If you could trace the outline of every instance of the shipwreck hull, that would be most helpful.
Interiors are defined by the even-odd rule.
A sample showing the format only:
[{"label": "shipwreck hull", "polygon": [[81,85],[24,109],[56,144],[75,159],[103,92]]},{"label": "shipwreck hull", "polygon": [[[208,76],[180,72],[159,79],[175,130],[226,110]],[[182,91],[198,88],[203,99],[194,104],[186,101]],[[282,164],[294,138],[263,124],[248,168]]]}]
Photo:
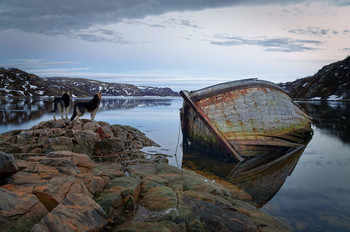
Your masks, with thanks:
[{"label": "shipwreck hull", "polygon": [[299,147],[309,135],[311,131],[310,119],[298,105],[293,102],[284,90],[270,82],[253,79],[229,82],[191,92],[183,91],[179,92],[185,100],[181,112],[182,129],[185,140],[190,142],[191,146],[203,151],[218,153],[228,153],[239,160],[246,156],[266,155],[275,150],[282,147]]}]

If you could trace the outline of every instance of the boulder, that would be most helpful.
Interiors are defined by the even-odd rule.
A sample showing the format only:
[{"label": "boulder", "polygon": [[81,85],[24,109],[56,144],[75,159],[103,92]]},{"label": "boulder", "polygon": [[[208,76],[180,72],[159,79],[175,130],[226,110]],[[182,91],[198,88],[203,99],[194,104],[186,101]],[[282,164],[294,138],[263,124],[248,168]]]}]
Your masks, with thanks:
[{"label": "boulder", "polygon": [[42,205],[34,194],[26,194],[22,192],[17,194],[3,188],[0,188],[0,219],[1,231],[7,232],[8,231],[24,232],[29,230],[29,229],[43,218],[49,211]]},{"label": "boulder", "polygon": [[113,132],[110,125],[108,123],[106,126],[105,124],[102,128],[103,132],[104,131],[106,138],[113,136],[114,136]]},{"label": "boulder", "polygon": [[[73,142],[75,143],[73,151],[75,152],[87,154],[87,155],[92,156],[94,152],[94,149],[95,145],[99,140],[99,135],[93,131],[91,130],[74,130],[73,132],[74,138]],[[79,145],[80,146],[75,146],[77,145]]]},{"label": "boulder", "polygon": [[90,179],[89,179],[87,184],[86,185],[90,193],[93,194],[103,191],[105,186],[106,186],[106,182],[102,177],[96,176],[94,176]]},{"label": "boulder", "polygon": [[56,151],[48,154],[47,157],[56,159],[63,158],[68,159],[72,165],[77,166],[83,171],[84,170],[86,171],[91,170],[96,166],[95,162],[91,160],[91,158],[85,154],[76,153],[68,151]]},{"label": "boulder", "polygon": [[48,153],[52,151],[59,150],[67,150],[72,151],[73,149],[73,142],[71,138],[63,136],[59,136],[61,137],[52,137],[48,138],[43,141],[43,147],[45,152]]},{"label": "boulder", "polygon": [[96,198],[96,202],[99,203],[112,220],[117,220],[120,215],[126,210],[133,210],[136,206],[137,201],[138,201],[141,189],[140,183],[140,179],[137,177],[119,177],[121,178],[116,178],[109,183],[104,191],[100,194],[98,198]]},{"label": "boulder", "polygon": [[177,206],[177,196],[174,190],[169,187],[163,186],[159,186],[155,185],[155,187],[150,189],[142,195],[143,199],[141,205],[150,210],[156,211],[165,210],[171,208],[173,208]]},{"label": "boulder", "polygon": [[0,179],[5,178],[10,176],[18,171],[18,167],[13,156],[14,155],[3,153],[5,152],[0,152]]},{"label": "boulder", "polygon": [[113,137],[109,138],[107,138],[97,142],[95,149],[96,153],[109,154],[115,152],[120,152],[124,150],[125,150],[125,142],[117,138]]},{"label": "boulder", "polygon": [[100,127],[102,127],[96,122],[88,122],[84,124],[83,125],[83,130],[91,130],[95,132],[96,132],[96,130]]},{"label": "boulder", "polygon": [[53,210],[31,229],[31,232],[44,232],[49,231],[56,232],[63,231],[67,232],[86,231],[101,231],[107,225],[108,221],[108,217],[100,205],[87,196],[83,194],[69,194],[66,199]]},{"label": "boulder", "polygon": [[70,122],[65,120],[52,120],[48,121],[43,121],[39,123],[39,124],[32,127],[31,130],[41,129],[56,128],[63,128],[67,126]]},{"label": "boulder", "polygon": [[61,176],[63,177],[55,177],[49,180],[44,182],[40,185],[34,186],[33,192],[39,200],[49,211],[53,210],[56,206],[64,200],[68,194],[77,193],[83,193],[88,196],[92,197],[91,193],[87,189],[83,182],[73,177],[67,177]]}]

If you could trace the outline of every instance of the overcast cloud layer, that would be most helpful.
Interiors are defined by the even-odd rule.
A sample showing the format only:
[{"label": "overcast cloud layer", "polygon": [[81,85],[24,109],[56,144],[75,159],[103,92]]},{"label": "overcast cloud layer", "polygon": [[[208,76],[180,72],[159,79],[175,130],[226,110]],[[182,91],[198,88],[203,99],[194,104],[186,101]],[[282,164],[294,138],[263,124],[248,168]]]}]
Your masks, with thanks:
[{"label": "overcast cloud layer", "polygon": [[142,18],[149,15],[159,15],[167,12],[176,11],[187,11],[185,10],[196,11],[211,8],[217,8],[231,6],[246,6],[269,5],[275,4],[280,5],[317,2],[321,2],[328,5],[340,6],[350,6],[350,1],[344,0],[331,0],[327,1],[319,0],[287,0],[283,1],[277,0],[195,0],[190,1],[186,0],[108,0],[101,1],[99,0],[38,0],[31,1],[25,0],[3,0],[0,4],[0,29],[17,29],[25,31],[47,34],[60,34],[70,32],[70,31],[89,27],[96,24],[102,24],[115,23],[125,19],[133,19]]},{"label": "overcast cloud layer", "polygon": [[350,50],[350,29],[349,20],[350,0],[293,0],[285,1],[269,0],[265,1],[185,0],[108,0],[102,1],[94,0],[1,0],[0,5],[0,27],[2,50],[0,57],[0,66],[21,68],[35,73],[41,76],[64,76],[85,77],[115,82],[124,82],[185,88],[189,85],[199,86],[241,78],[258,77],[276,82],[291,80],[313,74],[325,64],[345,58]]}]

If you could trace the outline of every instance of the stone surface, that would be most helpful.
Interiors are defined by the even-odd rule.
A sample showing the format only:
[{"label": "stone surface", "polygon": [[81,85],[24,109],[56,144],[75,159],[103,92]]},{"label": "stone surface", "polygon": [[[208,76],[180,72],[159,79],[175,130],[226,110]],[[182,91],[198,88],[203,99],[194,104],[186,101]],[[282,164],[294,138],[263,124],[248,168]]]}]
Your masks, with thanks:
[{"label": "stone surface", "polygon": [[0,219],[1,231],[5,232],[10,231],[16,232],[27,231],[34,225],[40,221],[48,212],[46,208],[40,203],[36,196],[32,194],[28,194],[21,192],[17,194],[5,189],[0,187]]},{"label": "stone surface", "polygon": [[3,153],[5,152],[0,152],[0,179],[5,178],[10,176],[18,171],[18,167],[13,156],[14,155]]},{"label": "stone surface", "polygon": [[232,185],[228,187],[222,185],[192,171],[179,169],[167,164],[167,159],[160,155],[147,155],[135,148],[156,144],[138,130],[127,126],[113,125],[103,122],[92,122],[83,118],[82,124],[71,124],[62,120],[42,122],[28,130],[16,130],[0,135],[0,151],[12,151],[19,171],[11,175],[11,182],[0,186],[0,215],[1,231],[166,231],[272,231],[289,231],[284,225],[272,217],[261,212],[253,206],[241,200],[252,201],[248,194]]},{"label": "stone surface", "polygon": [[140,179],[137,177],[120,177],[114,179],[110,182],[105,190],[95,200],[102,206],[105,211],[110,217],[112,220],[116,220],[125,210],[134,210],[138,201],[141,189],[140,183]]},{"label": "stone surface", "polygon": [[70,194],[65,200],[47,215],[38,223],[30,230],[33,232],[44,232],[49,231],[56,232],[67,231],[65,232],[88,231],[100,231],[106,226],[108,222],[108,218],[106,214],[101,207],[94,201],[90,198],[83,194]]}]

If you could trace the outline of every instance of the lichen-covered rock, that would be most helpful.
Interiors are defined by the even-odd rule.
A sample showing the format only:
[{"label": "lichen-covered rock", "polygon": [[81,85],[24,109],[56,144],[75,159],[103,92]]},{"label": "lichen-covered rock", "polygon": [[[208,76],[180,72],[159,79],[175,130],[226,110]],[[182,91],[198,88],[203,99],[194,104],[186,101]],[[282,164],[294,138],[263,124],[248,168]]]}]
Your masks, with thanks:
[{"label": "lichen-covered rock", "polygon": [[132,127],[119,125],[110,125],[105,122],[92,122],[83,118],[82,124],[71,123],[63,120],[52,121],[46,121],[42,122],[28,130],[17,130],[0,135],[0,150],[10,154],[15,154],[20,158],[20,154],[33,153],[38,154],[42,153],[47,154],[51,152],[63,150],[86,154],[91,157],[98,156],[110,155],[127,150],[140,149],[146,146],[158,146],[156,143],[146,137],[144,133]]},{"label": "lichen-covered rock", "polygon": [[177,196],[174,190],[169,187],[163,186],[155,186],[154,188],[150,188],[148,191],[143,194],[143,199],[141,205],[148,209],[156,211],[170,209],[168,208],[173,208],[177,206]]},{"label": "lichen-covered rock", "polygon": [[170,221],[154,222],[142,222],[138,221],[136,222],[132,221],[134,222],[129,222],[116,227],[113,231],[114,232],[127,232],[125,231],[132,232],[179,232],[184,231],[183,228],[182,228],[175,223]]},{"label": "lichen-covered rock", "polygon": [[182,170],[167,164],[163,156],[147,155],[136,149],[148,145],[156,145],[138,130],[127,126],[115,125],[111,126],[104,122],[92,122],[84,119],[81,124],[71,124],[62,120],[43,122],[29,130],[17,130],[0,135],[0,152],[5,150],[13,152],[19,171],[11,175],[12,181],[0,187],[0,215],[1,231],[42,231],[194,231],[257,231],[283,232],[289,230],[272,217],[261,212],[251,205],[236,199],[248,199],[246,195],[233,186],[229,188],[211,180],[192,171]]},{"label": "lichen-covered rock", "polygon": [[124,150],[125,150],[125,142],[117,138],[113,137],[105,139],[104,139],[96,143],[95,150],[96,152],[106,154],[116,152],[120,152]]},{"label": "lichen-covered rock", "polygon": [[65,136],[62,136],[58,137],[52,137],[48,138],[43,141],[43,148],[46,153],[48,153],[52,151],[61,150],[66,150],[71,151],[73,148],[73,143],[72,138],[70,138]]},{"label": "lichen-covered rock", "polygon": [[119,177],[121,178],[116,178],[109,183],[107,187],[99,196],[96,200],[103,208],[112,220],[114,220],[120,216],[125,210],[133,210],[136,206],[137,201],[138,201],[141,189],[140,182],[140,178],[136,177]]},{"label": "lichen-covered rock", "polygon": [[48,212],[46,208],[42,205],[34,194],[27,194],[24,192],[18,192],[18,194],[10,191],[0,187],[0,219],[1,231],[8,232],[12,231],[17,232],[27,231],[34,225],[42,219]]},{"label": "lichen-covered rock", "polygon": [[91,170],[97,165],[91,159],[90,157],[85,154],[76,153],[68,151],[56,151],[48,154],[47,157],[55,159],[57,159],[61,158],[66,159],[70,161],[72,165],[79,167],[79,169],[82,171],[86,171]]},{"label": "lichen-covered rock", "polygon": [[82,181],[72,177],[55,177],[50,180],[42,183],[42,185],[38,185],[33,189],[33,193],[37,196],[40,201],[49,211],[53,210],[56,206],[64,200],[68,194],[77,193],[82,193],[92,198],[92,196],[87,189],[85,185]]},{"label": "lichen-covered rock", "polygon": [[93,177],[89,179],[87,184],[86,185],[88,189],[91,194],[99,193],[99,192],[103,191],[103,190],[106,185],[106,181],[101,177],[97,176],[93,176]]},{"label": "lichen-covered rock", "polygon": [[90,130],[96,132],[96,130],[100,127],[102,127],[96,122],[88,122],[84,124],[83,123],[83,127],[82,125],[83,130]]},{"label": "lichen-covered rock", "polygon": [[3,153],[5,152],[0,152],[0,179],[5,178],[10,176],[18,171],[18,167],[13,156],[14,155]]},{"label": "lichen-covered rock", "polygon": [[87,154],[90,156],[92,156],[94,151],[95,144],[99,141],[99,135],[94,132],[95,131],[89,130],[76,130],[73,132],[74,136],[74,142],[79,145],[81,150],[75,152]]},{"label": "lichen-covered rock", "polygon": [[31,232],[45,232],[50,231],[55,232],[66,231],[64,232],[91,231],[100,231],[107,225],[108,221],[108,217],[101,207],[94,201],[90,198],[83,194],[70,194],[67,198],[53,210],[31,229]]}]

